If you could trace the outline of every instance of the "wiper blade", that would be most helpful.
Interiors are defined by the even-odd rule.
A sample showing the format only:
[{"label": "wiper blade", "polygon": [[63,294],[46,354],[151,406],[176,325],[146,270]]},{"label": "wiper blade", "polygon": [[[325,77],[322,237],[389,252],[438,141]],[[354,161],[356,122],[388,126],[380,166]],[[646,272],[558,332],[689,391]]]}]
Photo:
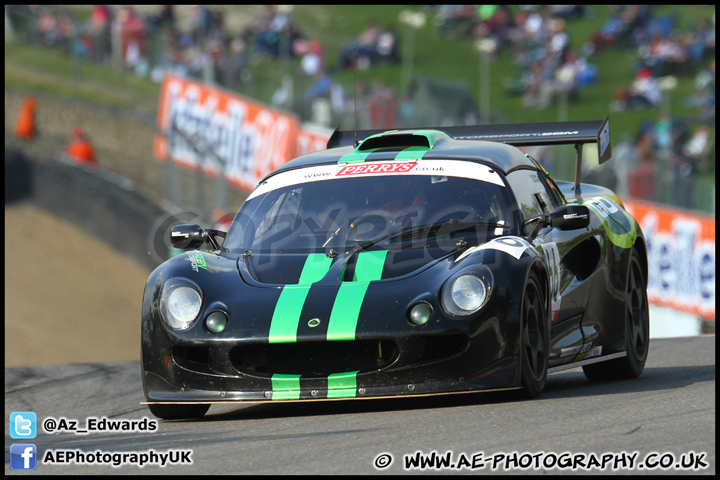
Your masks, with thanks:
[{"label": "wiper blade", "polygon": [[407,227],[399,231],[393,232],[365,242],[356,246],[347,253],[349,254],[353,254],[367,249],[385,239],[402,234],[405,235],[410,235],[418,231],[431,227],[433,225],[420,225],[422,226]]},{"label": "wiper blade", "polygon": [[418,232],[425,230],[431,230],[434,228],[448,228],[453,231],[478,226],[489,228],[500,228],[507,229],[512,228],[508,225],[495,222],[476,221],[463,222],[456,218],[447,221],[404,228],[399,231],[390,233],[374,239],[365,242],[356,246],[347,253],[353,254],[371,247],[372,246],[387,238],[391,241],[401,240],[402,241],[413,237]]},{"label": "wiper blade", "polygon": [[495,222],[476,221],[464,222],[456,218],[443,222],[419,226],[408,230],[403,230],[394,234],[389,235],[390,240],[393,241],[399,236],[398,240],[404,240],[411,237],[416,231],[426,229],[432,230],[434,227],[438,227],[437,230],[441,228],[446,230],[455,231],[477,226],[489,228],[503,228],[507,229],[512,228],[507,225]]}]

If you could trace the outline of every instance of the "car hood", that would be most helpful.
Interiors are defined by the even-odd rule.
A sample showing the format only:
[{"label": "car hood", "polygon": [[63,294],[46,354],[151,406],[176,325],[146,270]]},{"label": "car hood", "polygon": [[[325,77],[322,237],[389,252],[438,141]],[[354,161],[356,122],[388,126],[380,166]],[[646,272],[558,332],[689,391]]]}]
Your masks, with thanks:
[{"label": "car hood", "polygon": [[254,253],[250,256],[245,256],[238,259],[238,270],[245,283],[258,286],[265,285],[269,286],[301,284],[310,284],[333,286],[345,282],[401,279],[419,273],[453,253],[452,248],[425,248],[421,249],[386,250],[382,249],[328,257],[324,252],[316,253]]}]

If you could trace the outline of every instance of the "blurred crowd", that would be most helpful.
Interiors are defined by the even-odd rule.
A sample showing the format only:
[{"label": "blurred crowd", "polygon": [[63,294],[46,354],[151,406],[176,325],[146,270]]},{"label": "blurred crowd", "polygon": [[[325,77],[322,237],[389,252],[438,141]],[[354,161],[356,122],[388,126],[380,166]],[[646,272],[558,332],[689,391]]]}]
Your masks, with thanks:
[{"label": "blurred crowd", "polygon": [[[647,110],[656,120],[646,125],[622,146],[634,150],[629,164],[638,171],[615,176],[630,195],[657,200],[658,189],[632,179],[655,168],[659,184],[669,176],[686,180],[698,172],[714,172],[714,160],[709,157],[715,118],[714,59],[710,68],[700,68],[715,56],[715,18],[697,20],[683,31],[675,14],[659,15],[655,5],[623,5],[599,7],[580,5],[522,5],[515,9],[505,5],[440,5],[421,7],[431,21],[436,38],[452,38],[471,42],[492,61],[505,49],[518,67],[518,76],[502,80],[507,94],[520,97],[527,108],[547,109],[559,100],[579,102],[582,89],[596,84],[602,75],[592,59],[612,49],[636,57],[635,69],[628,72],[627,81],[608,102],[610,111]],[[336,80],[336,74],[350,69],[367,70],[382,65],[401,63],[401,35],[391,24],[375,19],[368,22],[356,37],[349,37],[340,48],[338,58],[328,59],[322,41],[306,36],[292,14],[294,6],[265,5],[239,32],[229,29],[221,6],[196,5],[179,7],[172,5],[145,7],[139,13],[134,6],[94,5],[88,17],[80,22],[68,7],[40,5],[6,5],[6,13],[17,30],[27,32],[27,41],[60,48],[65,52],[96,63],[119,65],[160,83],[165,72],[198,79],[243,92],[254,79],[256,65],[261,62],[277,62],[287,71],[272,97],[272,106],[297,113],[302,120],[335,127],[343,117],[353,116],[357,128],[394,128],[412,103],[405,92],[396,92],[379,77],[373,82],[360,81],[349,95]],[[670,76],[687,76],[695,79],[695,92],[683,102],[688,107],[698,107],[701,113],[690,118],[671,116],[663,107],[663,93],[673,88],[668,83]],[[575,22],[598,14],[593,8],[609,8],[610,19],[596,31],[587,33],[581,42],[573,42],[567,27]],[[178,7],[190,15],[180,24]],[[681,180],[677,182],[680,197],[687,189]]]},{"label": "blurred crowd", "polygon": [[[585,5],[522,5],[513,15],[509,7],[501,5],[442,5],[437,8],[435,16],[436,33],[438,37],[464,38],[484,45],[486,54],[493,56],[507,48],[521,72],[518,78],[509,78],[504,81],[507,94],[521,95],[524,106],[546,109],[562,95],[569,101],[577,101],[582,88],[596,83],[601,73],[591,60],[612,48],[637,58],[635,68],[628,73],[628,83],[617,91],[609,106],[610,111],[645,110],[656,120],[645,122],[632,138],[623,138],[615,148],[613,166],[590,168],[584,180],[614,188],[619,194],[652,201],[670,200],[677,207],[694,208],[697,174],[714,174],[715,82],[715,17],[696,20],[685,30],[680,29],[677,14],[659,15],[654,5],[610,5],[610,18],[599,30],[590,33],[586,42],[576,51],[566,26],[577,19],[594,16],[597,12]],[[694,77],[695,92],[682,103],[687,108],[696,107],[698,114],[686,115],[669,112],[669,95],[676,83],[676,76]]]}]

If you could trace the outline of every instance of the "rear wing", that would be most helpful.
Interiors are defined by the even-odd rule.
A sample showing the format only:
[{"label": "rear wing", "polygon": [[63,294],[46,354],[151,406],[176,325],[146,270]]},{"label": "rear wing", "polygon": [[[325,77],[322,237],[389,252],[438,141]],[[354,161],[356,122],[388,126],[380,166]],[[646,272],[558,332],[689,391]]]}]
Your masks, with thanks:
[{"label": "rear wing", "polygon": [[[575,181],[574,191],[579,195],[580,189],[582,154],[582,146],[587,143],[597,143],[598,159],[600,165],[611,158],[611,149],[609,123],[609,118],[607,115],[603,121],[580,121],[533,123],[496,125],[485,125],[419,128],[410,130],[439,130],[458,140],[479,140],[505,143],[517,147],[574,144],[577,154],[576,158]],[[327,148],[332,148],[352,145],[356,147],[359,142],[371,136],[383,133],[388,130],[376,130],[342,131],[336,129],[328,141]]]}]

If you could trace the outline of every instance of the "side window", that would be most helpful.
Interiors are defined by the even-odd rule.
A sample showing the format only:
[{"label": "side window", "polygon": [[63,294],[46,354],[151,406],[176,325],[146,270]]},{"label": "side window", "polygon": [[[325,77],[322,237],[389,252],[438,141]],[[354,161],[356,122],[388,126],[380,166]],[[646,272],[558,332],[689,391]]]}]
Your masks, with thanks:
[{"label": "side window", "polygon": [[286,229],[295,229],[299,220],[298,214],[302,192],[302,188],[299,188],[282,193],[270,207],[265,218],[260,224],[255,234],[255,238],[268,234],[272,235]]},{"label": "side window", "polygon": [[546,185],[537,171],[528,169],[514,171],[507,176],[507,180],[511,187],[518,203],[523,222],[534,216],[544,213],[551,213],[555,208],[556,202],[551,199],[547,192]]},{"label": "side window", "polygon": [[559,188],[546,169],[536,160],[532,157],[528,156],[538,167],[540,169],[540,173],[539,177],[545,187],[547,195],[552,202],[551,210],[553,210],[561,205],[564,205],[566,202],[562,193]]}]

